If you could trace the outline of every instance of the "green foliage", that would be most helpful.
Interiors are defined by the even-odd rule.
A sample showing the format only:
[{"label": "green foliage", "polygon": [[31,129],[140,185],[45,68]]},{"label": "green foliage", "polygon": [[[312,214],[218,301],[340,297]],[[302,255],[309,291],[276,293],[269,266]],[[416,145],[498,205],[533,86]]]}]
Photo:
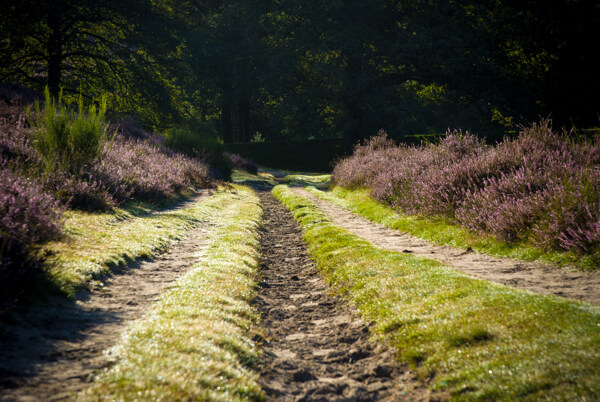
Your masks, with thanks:
[{"label": "green foliage", "polygon": [[250,142],[255,143],[261,143],[266,141],[266,140],[259,131],[256,131]]},{"label": "green foliage", "polygon": [[94,104],[86,111],[83,105],[83,100],[80,96],[77,112],[72,111],[63,103],[60,95],[56,100],[52,98],[47,87],[45,94],[44,110],[40,112],[40,106],[37,100],[35,104],[36,115],[35,124],[35,146],[43,158],[48,171],[58,169],[75,174],[80,174],[87,167],[102,157],[108,139],[107,128],[104,119],[107,105],[106,98],[102,99],[99,109]]},{"label": "green foliage", "polygon": [[230,179],[232,170],[231,161],[224,154],[224,146],[219,140],[207,133],[196,129],[196,130],[183,126],[167,130],[165,138],[165,145],[174,150],[189,156],[201,159],[218,171],[217,175],[224,179]]},{"label": "green foliage", "polygon": [[272,168],[287,169],[308,172],[330,172],[334,161],[346,155],[351,153],[352,148],[350,143],[344,140],[332,139],[327,140],[314,140],[287,142],[279,141],[275,142],[253,143],[243,143],[225,144],[225,148],[229,153],[237,154],[250,159],[260,165]]},{"label": "green foliage", "polygon": [[507,127],[551,114],[558,126],[575,124],[586,127],[597,123],[599,78],[595,68],[595,48],[589,45],[600,20],[600,11],[593,1],[520,2],[504,0],[481,2],[471,0],[447,2],[368,0],[357,2],[287,1],[275,7],[267,0],[224,0],[211,2],[181,0],[127,1],[62,0],[58,3],[21,0],[3,8],[0,30],[0,81],[49,86],[54,96],[61,85],[73,94],[79,87],[90,99],[110,92],[109,106],[121,113],[132,114],[157,130],[185,119],[219,122],[219,134],[225,142],[249,142],[257,130],[271,141],[311,138],[345,138],[354,143],[384,128],[396,139],[405,134],[444,132],[449,126],[501,139]]}]

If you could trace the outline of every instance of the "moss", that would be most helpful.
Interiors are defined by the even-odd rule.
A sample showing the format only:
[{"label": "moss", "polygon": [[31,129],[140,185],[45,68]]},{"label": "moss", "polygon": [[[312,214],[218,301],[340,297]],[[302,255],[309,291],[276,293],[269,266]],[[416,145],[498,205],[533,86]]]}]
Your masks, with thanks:
[{"label": "moss", "polygon": [[171,243],[185,235],[186,231],[198,224],[203,218],[200,212],[203,208],[202,203],[192,202],[188,198],[160,206],[142,202],[131,202],[122,207],[106,213],[98,213],[79,211],[65,211],[64,237],[58,241],[51,242],[45,245],[43,252],[51,255],[48,259],[50,280],[67,295],[72,295],[79,289],[87,286],[94,280],[98,280],[110,273],[113,267],[126,264],[137,258],[149,258],[166,249]]}]

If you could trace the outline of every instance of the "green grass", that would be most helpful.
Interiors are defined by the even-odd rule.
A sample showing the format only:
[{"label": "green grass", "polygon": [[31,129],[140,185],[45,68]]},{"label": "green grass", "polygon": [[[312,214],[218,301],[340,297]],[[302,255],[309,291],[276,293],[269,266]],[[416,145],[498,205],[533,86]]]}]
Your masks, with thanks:
[{"label": "green grass", "polygon": [[44,251],[50,253],[48,268],[50,282],[56,285],[59,290],[71,296],[79,289],[108,274],[113,266],[125,264],[137,258],[149,258],[165,249],[174,241],[181,238],[191,228],[205,219],[201,213],[204,207],[201,203],[191,203],[181,207],[183,199],[166,206],[160,207],[149,203],[131,202],[109,213],[95,213],[69,210],[65,212],[64,236],[61,240],[48,243],[44,247]]},{"label": "green grass", "polygon": [[270,188],[278,184],[272,174],[259,172],[257,175],[252,174],[248,172],[239,170],[234,170],[232,173],[232,181],[235,183],[247,185],[252,186],[258,186],[266,188]]},{"label": "green grass", "polygon": [[434,390],[448,392],[455,400],[579,400],[583,397],[594,400],[600,399],[600,309],[584,303],[547,295],[539,295],[472,278],[444,266],[436,261],[407,254],[385,251],[348,232],[337,227],[309,200],[295,195],[285,186],[278,186],[272,191],[293,213],[302,226],[311,255],[334,289],[341,293],[355,306],[367,321],[373,321],[375,336],[388,339],[401,360],[413,366],[422,379]]},{"label": "green grass", "polygon": [[79,395],[80,400],[261,400],[265,397],[257,382],[256,368],[259,360],[254,344],[250,338],[259,316],[248,303],[252,297],[259,254],[259,228],[262,212],[257,197],[248,189],[236,185],[236,192],[220,192],[198,207],[197,216],[206,221],[212,228],[208,236],[208,246],[189,272],[168,289],[145,317],[132,325],[116,350],[118,359],[116,365],[102,373],[92,388]]},{"label": "green grass", "polygon": [[357,213],[374,222],[382,224],[390,228],[409,233],[414,236],[439,244],[462,248],[470,247],[477,252],[500,257],[509,257],[523,260],[547,262],[559,265],[570,265],[585,269],[595,269],[597,265],[592,258],[568,252],[548,251],[524,243],[510,244],[499,241],[492,237],[474,233],[462,227],[447,222],[441,219],[432,219],[421,216],[401,214],[384,205],[377,202],[370,197],[367,189],[350,190],[338,187],[333,188],[331,192],[324,192],[310,187],[306,189],[317,196]]},{"label": "green grass", "polygon": [[328,189],[331,184],[331,175],[329,174],[316,175],[310,174],[291,174],[283,177],[283,182],[289,185],[294,186],[313,186],[319,189],[324,190]]}]

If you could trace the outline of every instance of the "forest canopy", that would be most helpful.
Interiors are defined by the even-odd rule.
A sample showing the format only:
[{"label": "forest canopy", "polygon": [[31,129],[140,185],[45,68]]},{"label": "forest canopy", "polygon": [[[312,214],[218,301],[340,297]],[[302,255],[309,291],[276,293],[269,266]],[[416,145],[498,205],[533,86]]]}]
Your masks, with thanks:
[{"label": "forest canopy", "polygon": [[439,133],[450,127],[469,130],[483,136],[501,134],[517,124],[550,116],[556,126],[597,127],[600,109],[597,93],[600,86],[592,41],[600,20],[600,4],[591,0],[561,0],[549,3],[530,0],[449,0],[445,1],[337,0],[189,0],[0,0],[0,83],[23,85],[41,92],[47,86],[55,97],[62,88],[65,99],[83,96],[89,103],[106,93],[112,113],[134,117],[155,130],[181,125],[228,142],[249,141],[258,133],[269,141],[314,138],[344,138],[354,142],[384,129],[391,135]]}]

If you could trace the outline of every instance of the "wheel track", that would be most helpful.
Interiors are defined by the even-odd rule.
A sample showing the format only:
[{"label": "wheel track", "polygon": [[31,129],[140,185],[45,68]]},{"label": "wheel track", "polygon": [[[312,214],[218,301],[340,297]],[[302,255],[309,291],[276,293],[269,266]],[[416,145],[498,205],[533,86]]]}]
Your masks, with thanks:
[{"label": "wheel track", "polygon": [[292,216],[269,192],[259,192],[264,211],[264,232],[261,242],[262,251],[260,292],[255,302],[262,314],[261,329],[265,338],[262,348],[264,363],[261,380],[269,399],[291,401],[323,401],[340,400],[357,401],[428,400],[435,399],[425,385],[417,381],[415,374],[397,363],[391,350],[381,343],[375,344],[369,340],[369,325],[359,319],[356,313],[346,306],[340,298],[332,295],[307,254],[305,245],[301,238],[301,229]]}]

